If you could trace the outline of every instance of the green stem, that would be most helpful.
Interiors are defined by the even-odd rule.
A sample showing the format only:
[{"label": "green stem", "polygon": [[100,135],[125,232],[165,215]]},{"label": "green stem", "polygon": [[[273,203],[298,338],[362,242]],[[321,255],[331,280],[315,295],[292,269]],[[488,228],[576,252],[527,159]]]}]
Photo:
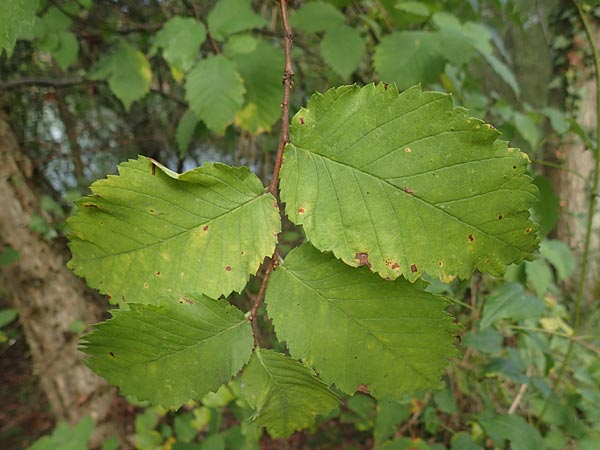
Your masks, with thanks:
[{"label": "green stem", "polygon": [[[573,335],[577,337],[580,326],[581,318],[581,308],[583,300],[587,269],[588,269],[590,246],[593,224],[593,218],[596,207],[597,195],[600,177],[600,158],[598,154],[594,154],[595,160],[590,196],[589,195],[588,213],[582,259],[577,287],[573,320],[574,324],[573,329]],[[586,16],[580,3],[575,0],[573,0],[582,22],[588,42],[591,47],[593,56],[595,73],[596,91],[596,116],[597,122],[596,126],[597,142],[600,142],[600,58],[596,44]],[[575,340],[569,340],[569,342],[565,356],[552,385],[551,392],[546,400],[539,417],[540,422],[542,420],[547,410],[552,397],[555,395],[557,388],[565,372],[567,366],[572,356],[575,344]]]}]

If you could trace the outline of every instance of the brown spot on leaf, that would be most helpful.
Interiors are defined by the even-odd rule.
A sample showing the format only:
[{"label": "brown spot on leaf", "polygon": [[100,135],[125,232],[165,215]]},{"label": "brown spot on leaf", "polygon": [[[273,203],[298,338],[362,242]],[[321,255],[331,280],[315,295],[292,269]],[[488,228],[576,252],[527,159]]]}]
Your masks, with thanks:
[{"label": "brown spot on leaf", "polygon": [[114,358],[115,357],[116,357],[115,353],[111,351],[109,351],[109,355]]},{"label": "brown spot on leaf", "polygon": [[83,205],[84,207],[93,208],[99,208],[99,206],[95,204],[91,203],[84,203]]},{"label": "brown spot on leaf", "polygon": [[402,190],[408,194],[412,195],[415,192],[411,189],[412,188],[406,187]]},{"label": "brown spot on leaf", "polygon": [[209,227],[207,226],[209,225],[205,225],[202,229],[203,231],[207,231]]},{"label": "brown spot on leaf", "polygon": [[389,86],[389,84],[387,83],[383,83],[384,89],[385,90],[387,90]]},{"label": "brown spot on leaf", "polygon": [[156,166],[153,161],[152,164],[151,172],[154,177],[156,174]]},{"label": "brown spot on leaf", "polygon": [[156,271],[155,274],[156,276],[160,276],[161,275],[160,271]]},{"label": "brown spot on leaf", "polygon": [[412,152],[411,148],[407,147],[406,147],[404,151],[407,153],[408,153]]},{"label": "brown spot on leaf", "polygon": [[503,219],[503,215],[501,214],[498,215],[498,220],[502,220]]},{"label": "brown spot on leaf", "polygon": [[232,270],[231,266],[226,266],[225,269],[226,271],[230,272]]},{"label": "brown spot on leaf", "polygon": [[360,384],[357,388],[357,392],[366,393],[364,394],[370,395],[370,390],[368,386],[364,384]]},{"label": "brown spot on leaf", "polygon": [[442,267],[443,266],[443,262],[441,261],[439,261],[438,264],[438,266]]},{"label": "brown spot on leaf", "polygon": [[296,211],[300,214],[301,214],[305,213],[305,209],[304,208],[300,208]]},{"label": "brown spot on leaf", "polygon": [[417,264],[412,264],[410,267],[412,273],[416,273],[418,270],[418,269],[416,265]]},{"label": "brown spot on leaf", "polygon": [[399,268],[399,264],[396,262],[394,262],[391,266],[392,269],[395,270]]},{"label": "brown spot on leaf", "polygon": [[531,227],[527,227],[525,231],[527,234],[531,233],[532,232],[532,228]]},{"label": "brown spot on leaf", "polygon": [[193,301],[185,297],[181,297],[180,299],[180,303],[194,304],[193,303]]},{"label": "brown spot on leaf", "polygon": [[304,125],[305,123],[304,118],[302,117],[300,117],[300,121],[301,125]]},{"label": "brown spot on leaf", "polygon": [[359,263],[358,265],[361,266],[365,266],[371,267],[371,264],[368,259],[368,253],[364,252],[357,252],[355,255],[355,259],[357,259]]},{"label": "brown spot on leaf", "polygon": [[469,234],[468,236],[468,240],[471,242],[475,241],[474,240],[474,238],[472,234]]},{"label": "brown spot on leaf", "polygon": [[149,286],[148,283],[144,283],[143,286],[144,288],[148,289]]}]

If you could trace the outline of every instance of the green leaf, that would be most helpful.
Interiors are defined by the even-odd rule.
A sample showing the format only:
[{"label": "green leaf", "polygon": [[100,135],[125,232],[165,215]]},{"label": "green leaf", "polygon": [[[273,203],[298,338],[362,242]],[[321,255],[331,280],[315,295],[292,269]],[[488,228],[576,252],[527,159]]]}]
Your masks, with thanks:
[{"label": "green leaf", "polygon": [[474,442],[472,436],[465,432],[458,432],[452,437],[451,442],[451,450],[483,450],[485,449]]},{"label": "green leaf", "polygon": [[513,91],[518,98],[521,92],[520,87],[516,78],[511,69],[503,62],[499,58],[492,54],[483,54],[484,59],[485,59],[495,72]]},{"label": "green leaf", "polygon": [[429,9],[424,3],[416,1],[406,1],[402,0],[395,4],[394,8],[401,11],[415,15],[420,16],[427,17],[430,13]]},{"label": "green leaf", "polygon": [[538,430],[529,424],[521,416],[505,414],[506,415],[497,415],[491,418],[478,420],[487,434],[499,448],[505,448],[505,441],[509,441],[513,450],[543,450],[543,440]]},{"label": "green leaf", "polygon": [[394,279],[402,275],[413,281],[425,273],[447,281],[456,276],[467,279],[476,268],[497,275],[503,273],[506,265],[529,257],[537,246],[536,227],[529,219],[528,209],[537,199],[537,190],[526,173],[528,158],[498,139],[498,132],[481,121],[467,117],[463,109],[453,109],[450,95],[423,91],[416,87],[399,94],[394,86],[370,85],[363,87],[345,86],[314,95],[306,108],[300,109],[291,122],[291,143],[286,147],[281,172],[281,198],[286,204],[286,212],[292,221],[303,226],[309,241],[322,251],[331,251],[348,265],[355,266],[366,265],[383,277]]},{"label": "green leaf", "polygon": [[354,72],[362,60],[365,47],[365,43],[361,36],[360,31],[344,24],[341,24],[329,29],[321,42],[321,54],[324,60],[339,76],[345,80]]},{"label": "green leaf", "polygon": [[513,122],[519,133],[527,142],[531,147],[532,150],[536,150],[538,144],[541,138],[541,135],[537,125],[530,115],[517,112],[514,116]]},{"label": "green leaf", "polygon": [[156,34],[150,52],[152,55],[157,53],[159,48],[163,49],[162,53],[164,58],[170,66],[185,72],[191,69],[196,59],[200,46],[204,41],[206,37],[206,30],[203,24],[198,22],[193,17],[187,17],[175,16],[168,20]]},{"label": "green leaf", "polygon": [[9,324],[13,321],[18,317],[18,312],[16,309],[12,308],[2,308],[4,309],[0,309],[0,328],[1,328]]},{"label": "green leaf", "polygon": [[543,312],[545,308],[544,302],[536,297],[526,294],[522,285],[517,283],[506,283],[494,290],[486,300],[480,323],[480,327],[482,330],[495,323],[503,319],[511,319],[516,321],[527,319],[537,319]]},{"label": "green leaf", "polygon": [[8,247],[0,252],[0,267],[7,266],[19,260],[21,254],[17,250],[12,247]]},{"label": "green leaf", "polygon": [[281,113],[280,107],[282,95],[281,73],[285,64],[280,50],[262,40],[251,38],[254,42],[245,39],[247,48],[242,52],[240,46],[233,46],[231,58],[236,64],[245,86],[246,92],[244,107],[236,114],[235,123],[242,128],[253,134],[271,131],[271,127],[279,120]]},{"label": "green leaf", "polygon": [[190,141],[200,121],[191,109],[188,109],[182,116],[179,121],[175,133],[175,138],[180,156],[185,156]]},{"label": "green leaf", "polygon": [[238,372],[251,356],[253,341],[251,327],[241,311],[224,301],[211,299],[198,295],[187,295],[176,300],[164,298],[160,306],[131,303],[130,310],[112,310],[113,318],[96,326],[96,331],[84,337],[83,351],[92,357],[86,361],[92,369],[111,383],[119,386],[124,395],[133,395],[139,400],[143,400],[166,407],[177,407],[190,400],[197,400],[210,391],[215,390]]},{"label": "green leaf", "polygon": [[66,423],[62,422],[56,425],[50,436],[43,436],[26,450],[54,450],[58,449],[65,450],[84,450],[88,449],[88,441],[92,433],[94,425],[92,418],[90,416],[86,416],[72,427]]},{"label": "green leaf", "polygon": [[65,31],[49,35],[43,40],[38,42],[38,47],[43,50],[50,52],[57,63],[62,70],[66,70],[77,61],[79,50],[79,43],[76,37],[72,32]]},{"label": "green leaf", "polygon": [[107,79],[110,89],[123,104],[126,111],[129,110],[133,102],[142,98],[149,92],[152,78],[152,72],[149,63],[143,53],[127,44],[121,41],[115,52],[101,59],[97,65],[88,73],[88,78],[93,79]]},{"label": "green leaf", "polygon": [[316,377],[310,369],[284,355],[271,350],[257,349],[243,373],[241,380],[243,392],[247,402],[255,411],[253,418],[259,426],[265,426],[272,437],[286,437],[297,430],[309,427],[317,416],[329,414],[338,404],[338,398],[325,384]]},{"label": "green leaf", "polygon": [[399,89],[404,89],[419,83],[427,84],[437,80],[445,68],[446,60],[441,51],[440,42],[436,33],[424,31],[403,31],[401,32],[394,32],[384,37],[377,46],[373,58],[374,68],[382,81],[396,84]]},{"label": "green leaf", "polygon": [[38,0],[9,0],[0,2],[0,56],[2,56],[3,50],[6,50],[7,56],[10,59],[17,39],[20,35],[29,31],[33,26],[35,19],[35,12],[37,8]]},{"label": "green leaf", "polygon": [[336,26],[344,24],[345,18],[343,14],[333,5],[319,1],[306,3],[298,9],[294,15],[290,17],[290,24],[293,28],[309,33],[314,33],[324,31]]},{"label": "green leaf", "polygon": [[198,62],[187,76],[185,87],[186,92],[185,97],[197,117],[205,122],[208,128],[222,135],[227,126],[233,122],[236,112],[242,107],[245,87],[234,63],[221,55],[217,55]]},{"label": "green leaf", "polygon": [[119,165],[120,175],[97,181],[91,187],[93,195],[80,199],[77,213],[69,219],[72,259],[69,264],[76,274],[86,278],[89,285],[113,297],[113,301],[129,300],[139,303],[154,303],[156,298],[163,295],[173,296],[185,292],[201,292],[213,298],[243,289],[250,274],[254,274],[265,257],[272,254],[280,227],[280,220],[274,197],[264,191],[262,183],[247,167],[234,168],[218,163],[208,164],[180,175],[162,168],[150,159],[141,157]]},{"label": "green leaf", "polygon": [[540,246],[540,254],[553,265],[556,269],[559,281],[563,281],[571,275],[575,268],[575,262],[572,251],[566,243],[558,240],[543,240]]},{"label": "green leaf", "polygon": [[540,194],[539,201],[534,204],[534,215],[541,228],[540,235],[547,235],[554,230],[558,222],[560,211],[560,204],[559,199],[555,192],[551,182],[546,176],[536,176],[533,181],[537,187]]},{"label": "green leaf", "polygon": [[553,278],[551,270],[547,262],[543,259],[538,259],[534,261],[527,261],[525,264],[525,272],[527,276],[527,281],[529,285],[539,298],[543,298],[550,286]]},{"label": "green leaf", "polygon": [[291,355],[313,366],[327,383],[334,383],[343,391],[352,395],[362,383],[367,385],[375,398],[391,397],[398,398],[406,392],[440,386],[439,377],[449,358],[457,353],[453,346],[455,328],[452,319],[444,310],[449,304],[444,298],[423,291],[421,285],[414,285],[403,279],[387,283],[365,269],[352,269],[329,254],[323,254],[307,243],[291,252],[273,274],[267,289],[265,300],[278,337],[286,341]]},{"label": "green leaf", "polygon": [[253,12],[250,0],[220,0],[210,12],[207,18],[208,28],[213,38],[219,40],[223,40],[228,36],[235,33],[255,28],[259,28],[266,25],[266,20]]},{"label": "green leaf", "polygon": [[472,331],[468,333],[463,337],[462,342],[464,346],[470,347],[480,352],[490,354],[499,354],[502,350],[503,337],[493,328],[489,327],[479,331]]},{"label": "green leaf", "polygon": [[405,421],[411,416],[411,404],[408,402],[403,402],[393,399],[386,398],[377,404],[377,414],[373,431],[373,435],[376,441],[377,442],[381,442],[393,436],[397,430],[396,425]]}]

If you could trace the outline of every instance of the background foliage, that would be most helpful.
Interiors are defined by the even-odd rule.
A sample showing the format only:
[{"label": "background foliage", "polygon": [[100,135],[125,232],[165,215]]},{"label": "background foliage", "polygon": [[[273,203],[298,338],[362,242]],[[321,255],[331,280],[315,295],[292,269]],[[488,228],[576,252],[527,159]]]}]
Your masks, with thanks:
[{"label": "background foliage", "polygon": [[[539,9],[536,2],[501,1],[331,1],[294,2],[289,8],[294,35],[292,113],[300,110],[313,92],[346,83],[368,84],[372,81],[394,82],[401,91],[415,84],[452,93],[454,104],[493,124],[512,145],[528,153],[541,198],[533,212],[541,226],[539,259],[511,266],[503,278],[477,273],[469,280],[432,279],[428,290],[458,299],[449,309],[462,326],[457,332],[461,353],[446,370],[443,389],[418,393],[399,400],[376,400],[364,393],[341,397],[344,403],[337,411],[327,391],[313,393],[330,406],[316,425],[286,441],[270,440],[249,417],[259,404],[266,416],[278,412],[286,394],[270,391],[268,398],[245,398],[242,385],[255,383],[271,365],[282,376],[294,370],[268,349],[255,354],[245,375],[175,412],[130,401],[137,407],[132,441],[138,449],[299,448],[464,449],[497,448],[532,449],[597,448],[600,441],[600,374],[597,311],[591,298],[574,318],[577,268],[581,266],[581,253],[558,239],[559,199],[542,168],[555,163],[554,152],[562,140],[578,134],[597,157],[595,138],[574,121],[578,96],[574,74],[557,67],[548,87],[567,100],[538,103],[530,81],[519,72],[519,42],[527,41],[537,20],[543,26],[554,20],[548,44],[556,61],[589,60],[591,54],[576,10],[568,1]],[[209,2],[167,1],[149,5],[133,1],[115,1],[110,6],[88,0],[40,1],[4,2],[0,7],[1,46],[7,52],[0,60],[4,105],[17,129],[24,149],[33,157],[47,193],[39,216],[31,216],[30,229],[47,239],[61,241],[67,209],[92,181],[114,171],[117,163],[141,153],[181,172],[211,160],[248,165],[266,184],[270,177],[279,129],[283,40],[277,4],[269,1],[222,0]],[[82,449],[92,430],[91,422],[85,418],[72,433],[59,424],[51,436],[38,441],[33,448],[55,448],[58,442]],[[233,178],[244,179],[249,193],[266,204],[270,202],[250,173],[221,173],[224,190]],[[14,309],[0,310],[1,337],[8,346],[16,334]],[[249,291],[232,302],[249,310],[261,281],[252,277]],[[303,241],[303,232],[285,223],[281,240],[291,246]],[[277,349],[270,323],[262,322],[261,337]],[[19,255],[5,246],[1,264],[11,264]],[[175,182],[159,169],[158,183]],[[241,281],[231,281],[226,293],[239,290]],[[269,254],[272,243],[265,242],[259,259]],[[270,428],[273,437],[286,434],[288,429]],[[308,411],[314,403],[309,400],[295,407]],[[147,307],[149,316],[161,317],[158,308]],[[282,307],[267,297],[267,309]],[[115,318],[127,322],[129,313],[122,311]],[[105,443],[106,450],[120,445],[113,439]],[[584,12],[595,21],[595,9],[587,8]],[[569,45],[578,42],[579,57]],[[570,353],[564,373],[560,366]],[[220,171],[218,164],[204,169]],[[560,33],[566,21],[569,31]]]}]

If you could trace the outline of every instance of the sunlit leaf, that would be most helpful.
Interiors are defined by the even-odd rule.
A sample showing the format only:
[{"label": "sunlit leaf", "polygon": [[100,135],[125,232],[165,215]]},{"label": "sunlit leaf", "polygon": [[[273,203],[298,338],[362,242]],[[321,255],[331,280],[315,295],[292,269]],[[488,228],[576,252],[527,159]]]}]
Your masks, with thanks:
[{"label": "sunlit leaf", "polygon": [[69,221],[72,258],[69,264],[77,274],[86,278],[89,285],[111,296],[115,302],[130,301],[141,303],[154,303],[157,297],[164,295],[174,296],[184,292],[201,292],[214,298],[244,289],[250,274],[254,274],[265,257],[272,254],[280,226],[280,221],[274,197],[264,191],[262,183],[249,169],[243,167],[235,168],[217,163],[208,164],[180,175],[157,166],[149,159],[142,157],[119,165],[120,175],[97,181],[91,187],[93,194],[78,201],[78,211]]},{"label": "sunlit leaf", "polygon": [[234,63],[221,55],[217,55],[198,62],[187,76],[185,87],[186,91],[185,97],[197,117],[205,122],[208,128],[218,133],[222,134],[227,126],[233,122],[236,112],[242,107],[245,90],[242,80]]},{"label": "sunlit leaf", "polygon": [[362,385],[366,385],[374,397],[379,399],[388,396],[399,398],[404,392],[437,387],[440,383],[439,378],[448,358],[455,355],[453,334],[456,328],[451,317],[443,310],[450,304],[445,298],[425,292],[420,284],[412,284],[403,279],[387,283],[366,269],[352,269],[329,254],[322,254],[308,243],[290,252],[271,277],[265,300],[278,337],[286,342],[292,356],[301,359],[316,369],[321,378],[328,383],[333,383],[344,392],[352,394]]},{"label": "sunlit leaf", "polygon": [[241,311],[224,301],[211,299],[198,295],[187,295],[174,300],[162,299],[160,306],[132,303],[129,310],[111,310],[113,318],[96,326],[96,331],[84,337],[83,351],[91,357],[86,363],[97,373],[121,388],[121,393],[167,407],[177,407],[190,400],[198,400],[207,393],[216,389],[237,373],[250,357],[253,343],[251,327]]},{"label": "sunlit leaf", "polygon": [[248,403],[255,411],[253,419],[261,426],[265,426],[272,437],[286,437],[297,430],[309,427],[317,416],[329,414],[338,404],[338,399],[335,394],[306,367],[289,357],[271,350],[257,349],[243,373],[241,380],[243,393]]},{"label": "sunlit leaf", "polygon": [[537,199],[537,190],[526,173],[528,158],[498,139],[498,132],[489,125],[468,117],[463,109],[453,109],[451,97],[442,93],[422,92],[417,86],[401,94],[391,85],[370,85],[363,87],[345,86],[314,95],[305,109],[301,109],[292,120],[291,143],[286,147],[281,174],[281,194],[288,215],[293,222],[302,225],[309,240],[322,251],[330,251],[351,266],[366,265],[383,277],[395,279],[401,274],[413,281],[425,273],[448,281],[455,276],[466,278],[476,269],[502,275],[506,265],[528,258],[537,247],[536,227],[529,218],[528,210]]}]

